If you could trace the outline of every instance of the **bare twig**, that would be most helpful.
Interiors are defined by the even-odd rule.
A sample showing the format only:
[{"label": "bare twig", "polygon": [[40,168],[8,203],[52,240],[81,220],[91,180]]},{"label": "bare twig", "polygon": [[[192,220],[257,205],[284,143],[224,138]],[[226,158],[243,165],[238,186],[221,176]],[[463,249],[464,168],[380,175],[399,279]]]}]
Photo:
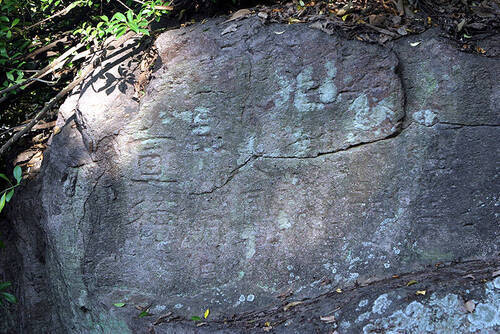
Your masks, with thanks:
[{"label": "bare twig", "polygon": [[15,142],[21,137],[29,131],[57,102],[61,99],[69,92],[79,84],[93,71],[94,67],[92,63],[90,63],[79,77],[74,80],[62,90],[53,98],[47,103],[45,105],[42,109],[22,130],[18,132],[7,141],[0,149],[0,156]]},{"label": "bare twig", "polygon": [[[83,81],[98,65],[98,61],[101,57],[101,56],[106,54],[104,49],[95,53],[95,60],[90,62],[83,70],[80,76],[74,80],[62,90],[43,107],[40,111],[22,130],[18,132],[5,143],[0,149],[0,156],[14,143],[21,137],[33,128],[42,118],[55,104],[58,101],[64,97],[68,93]],[[121,36],[117,43],[116,47],[119,47],[129,39],[131,35],[126,33],[125,35]]]},{"label": "bare twig", "polygon": [[364,23],[366,26],[372,29],[377,31],[378,32],[382,33],[395,38],[399,38],[400,36],[398,34],[385,29],[377,27],[368,23]]},{"label": "bare twig", "polygon": [[78,43],[77,45],[69,49],[60,56],[53,61],[53,62],[42,69],[36,74],[31,77],[35,78],[39,78],[44,76],[50,73],[56,69],[62,67],[67,59],[73,52],[77,51],[84,46],[85,46],[85,43]]},{"label": "bare twig", "polygon": [[[174,7],[172,6],[154,6],[155,9],[160,10],[170,10],[170,11],[174,9]],[[140,0],[132,0],[135,2],[139,3],[143,5],[146,5],[146,3]]]},{"label": "bare twig", "polygon": [[[24,89],[28,87],[35,81],[42,81],[38,79],[43,77],[57,69],[63,66],[67,59],[73,52],[77,51],[85,45],[84,43],[80,43],[75,46],[71,48],[57,58],[50,64],[44,68],[40,70],[31,77],[27,79],[22,83],[11,86],[4,90],[0,94],[4,93],[8,93],[17,88],[24,86]],[[9,95],[7,94],[0,98],[0,103],[3,103],[7,99]]]},{"label": "bare twig", "polygon": [[129,10],[132,11],[132,9],[125,4],[120,0],[117,0],[119,3]]},{"label": "bare twig", "polygon": [[71,3],[69,6],[68,6],[65,8],[42,20],[32,25],[25,28],[25,30],[28,30],[35,27],[40,25],[46,22],[47,21],[52,19],[58,16],[63,16],[67,14],[74,8],[80,4],[80,1],[79,1]]},{"label": "bare twig", "polygon": [[71,32],[68,32],[64,33],[65,36],[44,46],[37,49],[25,56],[24,56],[23,60],[24,59],[34,58],[37,55],[53,48],[58,44],[61,43],[66,43],[70,41],[69,34]]}]

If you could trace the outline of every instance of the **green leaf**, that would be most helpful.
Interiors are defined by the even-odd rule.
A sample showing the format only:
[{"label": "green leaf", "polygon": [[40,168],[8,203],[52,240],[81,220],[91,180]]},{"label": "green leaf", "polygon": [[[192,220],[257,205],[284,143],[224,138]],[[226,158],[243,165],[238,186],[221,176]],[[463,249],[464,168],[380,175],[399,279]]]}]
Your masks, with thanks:
[{"label": "green leaf", "polygon": [[116,307],[120,308],[125,306],[126,304],[122,302],[120,302],[112,304]]},{"label": "green leaf", "polygon": [[129,26],[131,30],[137,33],[138,33],[138,29],[139,29],[137,25],[133,22],[129,22]]},{"label": "green leaf", "polygon": [[137,316],[140,318],[148,316],[149,316],[153,315],[151,314],[146,310],[144,311],[143,311]]},{"label": "green leaf", "polygon": [[0,16],[0,21],[9,22],[9,21],[8,17],[4,16]]},{"label": "green leaf", "polygon": [[103,20],[103,21],[107,23],[108,21],[109,23],[109,20],[107,16],[105,15],[99,17]]},{"label": "green leaf", "polygon": [[6,36],[7,39],[10,39],[12,37],[12,33],[11,30],[8,30]]},{"label": "green leaf", "polygon": [[142,29],[140,28],[138,29],[139,33],[140,33],[147,36],[150,36],[150,32],[146,29]]},{"label": "green leaf", "polygon": [[133,13],[130,9],[129,12],[128,10],[126,14],[127,16],[127,21],[130,22],[128,23],[133,22]]},{"label": "green leaf", "polygon": [[14,77],[12,73],[14,71],[8,71],[10,72],[6,72],[6,76],[8,80],[14,81]]},{"label": "green leaf", "polygon": [[115,31],[115,35],[117,38],[121,36],[127,31],[127,27],[124,27],[120,28]]},{"label": "green leaf", "polygon": [[15,18],[12,23],[11,26],[11,28],[18,24],[20,21],[20,19],[19,18]]},{"label": "green leaf", "polygon": [[14,194],[14,189],[12,189],[7,193],[6,198],[6,202],[9,202]]},{"label": "green leaf", "polygon": [[6,193],[3,193],[3,194],[0,200],[0,212],[2,211],[5,205],[6,199]]},{"label": "green leaf", "polygon": [[202,320],[201,317],[197,316],[192,316],[191,319],[193,321],[201,321]]},{"label": "green leaf", "polygon": [[0,295],[2,295],[4,299],[11,303],[16,303],[17,301],[16,297],[9,293],[3,292],[1,292]]},{"label": "green leaf", "polygon": [[14,178],[17,180],[17,184],[19,184],[22,178],[22,170],[20,166],[16,166],[13,171]]},{"label": "green leaf", "polygon": [[6,288],[11,286],[11,282],[4,282],[0,283],[0,290],[2,290],[6,289]]},{"label": "green leaf", "polygon": [[126,20],[125,16],[121,13],[118,12],[113,15],[112,20],[116,20],[114,19],[121,21],[126,22]]},{"label": "green leaf", "polygon": [[6,175],[2,173],[0,173],[0,178],[1,178],[5,180],[10,183],[10,181]]}]

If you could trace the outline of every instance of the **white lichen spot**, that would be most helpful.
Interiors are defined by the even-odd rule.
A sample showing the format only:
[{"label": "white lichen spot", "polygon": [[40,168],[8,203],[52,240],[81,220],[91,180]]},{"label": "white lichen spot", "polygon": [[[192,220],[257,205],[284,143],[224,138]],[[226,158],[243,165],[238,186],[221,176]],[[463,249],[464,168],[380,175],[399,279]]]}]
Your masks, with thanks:
[{"label": "white lichen spot", "polygon": [[246,241],[246,259],[248,259],[252,258],[256,251],[255,246],[255,231],[254,231],[250,229],[247,229],[242,233],[241,238]]},{"label": "white lichen spot", "polygon": [[384,268],[388,269],[389,267],[390,269],[390,264],[391,263],[388,262],[384,263]]},{"label": "white lichen spot", "polygon": [[240,295],[239,300],[239,302],[244,302],[246,299],[245,295]]},{"label": "white lichen spot", "polygon": [[287,265],[287,270],[291,271],[291,269],[292,271],[294,267],[291,265]]},{"label": "white lichen spot", "polygon": [[279,227],[281,230],[288,229],[292,226],[288,218],[288,216],[282,209],[279,213],[278,218],[278,223]]},{"label": "white lichen spot", "polygon": [[348,321],[342,321],[339,326],[341,327],[339,328],[346,329],[347,329],[351,327],[351,323]]},{"label": "white lichen spot", "polygon": [[360,130],[369,130],[382,125],[386,120],[392,121],[395,116],[394,106],[390,98],[384,99],[371,108],[366,94],[362,94],[352,102],[348,109],[350,113],[354,113],[353,128]]},{"label": "white lichen spot", "polygon": [[494,281],[493,280],[493,285],[496,289],[500,289],[500,276],[496,277]]},{"label": "white lichen spot", "polygon": [[350,273],[348,279],[347,277],[347,282],[350,283],[354,283],[359,276],[359,273]]},{"label": "white lichen spot", "polygon": [[323,81],[323,82],[319,89],[321,102],[326,103],[330,103],[335,101],[337,94],[337,88],[334,83],[334,79],[336,75],[337,71],[334,61],[329,61],[325,63],[325,68],[327,71],[327,75]]},{"label": "white lichen spot", "polygon": [[382,294],[375,300],[373,304],[372,311],[374,313],[382,314],[392,302],[388,299],[388,295],[386,294]]},{"label": "white lichen spot", "polygon": [[175,305],[174,308],[179,309],[183,307],[183,306],[184,305],[179,303]]},{"label": "white lichen spot", "polygon": [[246,299],[248,302],[253,302],[255,298],[255,296],[253,294],[249,294]]},{"label": "white lichen spot", "polygon": [[367,318],[368,320],[371,314],[371,312],[366,312],[358,316],[357,320],[356,318],[356,323],[360,323],[367,320]]},{"label": "white lichen spot", "polygon": [[195,135],[201,136],[205,136],[209,134],[210,134],[211,129],[210,126],[200,126],[193,129],[192,132]]},{"label": "white lichen spot", "polygon": [[312,79],[312,66],[308,66],[304,68],[304,69],[297,77],[297,87],[294,98],[294,105],[297,111],[302,112],[309,112],[324,109],[324,104],[311,102],[308,97],[307,92],[312,89],[316,85]]},{"label": "white lichen spot", "polygon": [[150,310],[154,313],[160,313],[164,311],[167,307],[168,306],[162,305],[157,305]]},{"label": "white lichen spot", "polygon": [[361,308],[367,306],[369,301],[367,300],[369,299],[364,299],[360,301],[358,305],[358,308]]},{"label": "white lichen spot", "polygon": [[483,301],[477,304],[474,312],[468,314],[463,312],[463,297],[455,294],[448,294],[443,297],[439,297],[436,293],[432,294],[427,302],[419,302],[415,301],[407,305],[405,309],[395,311],[391,315],[376,319],[376,317],[373,313],[370,318],[371,322],[363,327],[363,333],[381,332],[390,334],[403,333],[488,333],[497,329],[500,324],[500,293],[495,289],[495,282],[487,282]]},{"label": "white lichen spot", "polygon": [[421,110],[414,113],[413,112],[413,117],[414,121],[420,124],[428,127],[432,126],[438,122],[438,119],[435,112],[431,111],[433,110]]},{"label": "white lichen spot", "polygon": [[275,106],[280,110],[286,106],[288,105],[290,98],[291,93],[293,92],[293,88],[289,81],[286,77],[276,74],[278,84],[280,87],[280,89],[278,93],[280,97],[275,100]]}]

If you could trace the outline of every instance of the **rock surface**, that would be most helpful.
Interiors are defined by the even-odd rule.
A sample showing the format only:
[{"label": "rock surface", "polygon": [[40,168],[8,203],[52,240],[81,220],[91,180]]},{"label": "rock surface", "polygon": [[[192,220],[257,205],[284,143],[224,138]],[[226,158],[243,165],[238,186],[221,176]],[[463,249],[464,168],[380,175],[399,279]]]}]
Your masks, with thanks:
[{"label": "rock surface", "polygon": [[[63,130],[53,138],[45,158],[41,177],[30,185],[8,217],[20,236],[16,244],[20,265],[15,271],[22,296],[17,331],[22,332],[83,333],[146,333],[245,332],[253,326],[279,332],[323,332],[337,328],[339,333],[412,332],[493,332],[500,329],[500,279],[493,280],[492,272],[499,267],[500,238],[498,199],[499,117],[500,93],[498,60],[458,52],[434,31],[396,41],[389,48],[340,39],[302,25],[264,25],[254,17],[237,23],[229,33],[220,34],[232,23],[222,24],[222,19],[164,33],[155,41],[159,55],[153,76],[140,103],[133,97],[133,83],[139,72],[140,49],[134,40],[108,57],[91,79],[62,105],[58,122]],[[201,315],[210,308],[207,326],[197,327],[185,319]],[[150,316],[139,318],[136,306],[149,308]],[[477,306],[469,314],[462,307],[469,299]],[[304,301],[284,311],[282,307],[294,301]],[[160,315],[173,313],[152,327]],[[445,264],[442,271],[431,268],[438,263]],[[405,286],[414,276],[420,283]],[[113,307],[116,302],[126,302],[125,307]],[[416,48],[409,43],[422,41]]]}]

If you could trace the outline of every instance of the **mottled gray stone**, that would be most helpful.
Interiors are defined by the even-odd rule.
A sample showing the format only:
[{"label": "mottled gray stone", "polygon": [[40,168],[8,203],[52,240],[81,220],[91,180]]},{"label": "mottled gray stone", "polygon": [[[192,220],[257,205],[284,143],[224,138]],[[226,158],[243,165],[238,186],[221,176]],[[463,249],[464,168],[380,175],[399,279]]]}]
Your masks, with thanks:
[{"label": "mottled gray stone", "polygon": [[[46,319],[53,332],[146,333],[152,318],[139,318],[135,305],[149,305],[156,318],[167,310],[187,319],[210,308],[210,320],[280,304],[276,296],[290,288],[295,299],[313,298],[338,287],[351,287],[369,277],[389,277],[393,274],[421,270],[432,264],[473,258],[486,259],[498,255],[500,242],[498,223],[498,79],[498,60],[459,53],[433,31],[423,34],[420,48],[410,47],[413,37],[396,42],[389,48],[344,40],[301,25],[263,25],[257,18],[239,22],[237,31],[220,36],[225,27],[219,20],[163,33],[155,42],[160,56],[153,77],[140,104],[131,98],[134,89],[126,79],[136,72],[135,62],[125,63],[135,51],[134,42],[104,63],[91,80],[63,105],[58,122],[64,130],[54,137],[44,162],[40,193],[43,199],[39,223],[30,223],[44,232],[46,278],[54,319]],[[339,322],[342,333],[388,329],[387,319],[396,319],[400,330],[417,331],[439,310],[455,303],[456,296],[445,291],[427,303],[409,303],[403,307],[390,290],[355,300],[353,314]],[[499,328],[485,316],[491,306],[485,299],[477,314],[449,324],[459,332]],[[181,323],[156,325],[157,334],[202,331]],[[30,219],[31,212],[11,216],[16,226]],[[301,331],[298,322],[292,320],[283,332]],[[425,323],[411,325],[417,310]],[[122,309],[111,306],[120,300],[128,305]]]}]

